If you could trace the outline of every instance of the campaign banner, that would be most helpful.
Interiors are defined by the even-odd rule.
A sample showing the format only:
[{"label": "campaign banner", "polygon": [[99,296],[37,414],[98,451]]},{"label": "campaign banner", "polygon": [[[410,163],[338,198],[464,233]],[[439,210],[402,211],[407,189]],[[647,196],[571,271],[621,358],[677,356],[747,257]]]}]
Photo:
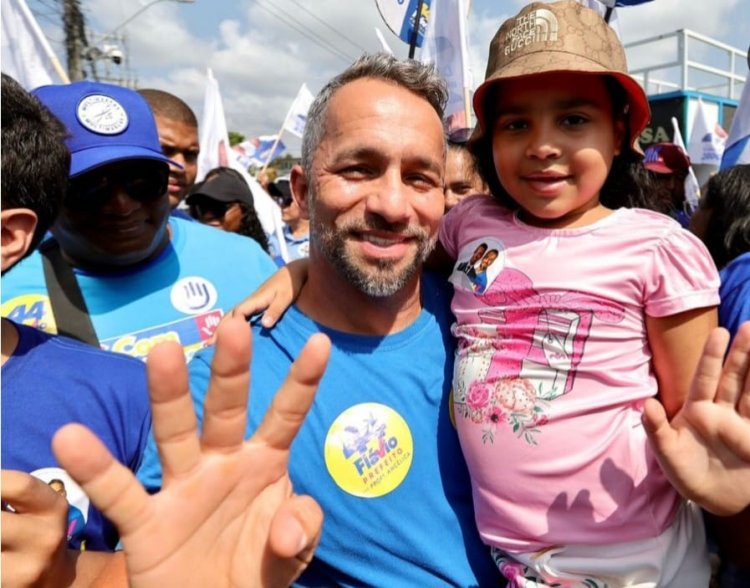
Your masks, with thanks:
[{"label": "campaign banner", "polygon": [[422,0],[421,18],[417,19],[417,10],[420,0],[375,0],[381,16],[390,30],[407,44],[411,44],[412,38],[416,23],[418,22],[416,47],[421,47],[430,13],[431,0]]},{"label": "campaign banner", "polygon": [[468,66],[468,51],[466,35],[467,12],[464,0],[432,0],[431,12],[420,57],[422,63],[433,63],[448,84],[449,96],[445,111],[449,126],[448,131],[467,126],[465,114],[467,107],[468,94],[472,86],[471,73]]},{"label": "campaign banner", "polygon": [[722,157],[728,133],[718,124],[718,107],[708,108],[701,98],[699,98],[688,145],[688,154],[693,164],[705,164],[718,166]]},{"label": "campaign banner", "polygon": [[308,111],[314,99],[314,97],[304,82],[299,90],[297,95],[285,119],[284,128],[287,131],[300,138],[302,137],[307,120]]},{"label": "campaign banner", "polygon": [[234,147],[235,151],[238,152],[240,161],[247,167],[253,165],[261,167],[283,154],[286,148],[283,142],[279,140],[278,135],[263,135],[242,142]]}]

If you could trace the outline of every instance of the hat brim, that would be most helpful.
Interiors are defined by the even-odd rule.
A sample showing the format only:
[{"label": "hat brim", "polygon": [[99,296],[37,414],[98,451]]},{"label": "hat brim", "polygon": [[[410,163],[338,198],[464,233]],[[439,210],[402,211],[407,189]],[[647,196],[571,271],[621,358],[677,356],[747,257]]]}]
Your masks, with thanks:
[{"label": "hat brim", "polygon": [[650,162],[648,163],[644,163],[644,168],[652,172],[660,174],[671,174],[676,172],[672,169],[665,164],[660,162]]},{"label": "hat brim", "polygon": [[185,200],[188,205],[200,198],[204,198],[224,203],[241,202],[242,200],[232,195],[211,190],[212,191],[203,191],[200,189],[191,192]]},{"label": "hat brim", "polygon": [[71,157],[70,176],[72,178],[105,165],[131,159],[144,159],[157,161],[176,166],[182,169],[183,166],[171,160],[161,153],[145,148],[134,146],[97,146],[75,152]]},{"label": "hat brim", "polygon": [[473,98],[473,106],[478,121],[471,142],[481,139],[487,127],[486,112],[488,91],[502,83],[511,80],[546,74],[565,72],[596,76],[608,76],[614,78],[624,89],[628,97],[628,127],[631,143],[634,144],[650,120],[650,107],[644,90],[635,79],[624,73],[610,70],[598,63],[581,56],[557,51],[559,52],[539,52],[521,56],[503,68],[502,73],[489,78],[477,88]]}]

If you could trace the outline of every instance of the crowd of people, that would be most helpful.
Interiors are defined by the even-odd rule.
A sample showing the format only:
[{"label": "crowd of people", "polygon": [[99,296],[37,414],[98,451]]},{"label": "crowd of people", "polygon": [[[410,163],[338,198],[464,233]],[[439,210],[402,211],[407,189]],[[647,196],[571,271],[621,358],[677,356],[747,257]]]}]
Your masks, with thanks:
[{"label": "crowd of people", "polygon": [[[750,562],[750,165],[738,165],[713,176],[692,219],[674,177],[666,188],[660,175],[682,177],[688,158],[670,145],[657,146],[644,157],[637,141],[650,116],[647,95],[630,75],[618,37],[597,13],[572,0],[528,5],[501,25],[490,46],[486,77],[473,96],[476,127],[445,134],[446,84],[432,67],[384,54],[365,55],[325,85],[310,107],[299,164],[288,177],[260,183],[283,210],[286,264],[277,235],[266,235],[254,211],[254,192],[236,170],[217,167],[197,183],[198,121],[184,101],[162,90],[134,90],[88,81],[28,91],[2,75],[2,582],[9,586],[465,586],[695,587],[744,585]],[[557,25],[555,39],[532,35],[529,28],[541,8]],[[718,554],[720,568],[712,571],[709,550]]]}]

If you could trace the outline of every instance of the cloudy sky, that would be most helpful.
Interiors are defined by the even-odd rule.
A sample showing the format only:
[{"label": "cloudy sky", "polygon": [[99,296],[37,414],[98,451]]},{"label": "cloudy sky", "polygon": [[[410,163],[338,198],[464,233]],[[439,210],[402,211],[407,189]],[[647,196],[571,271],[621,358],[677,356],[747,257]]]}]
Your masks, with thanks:
[{"label": "cloudy sky", "polygon": [[[314,93],[333,75],[343,69],[362,52],[381,50],[374,28],[379,27],[395,54],[406,57],[409,47],[388,29],[379,14],[375,0],[195,0],[191,2],[172,0],[81,0],[91,43],[96,42],[102,34],[117,28],[124,36],[129,68],[139,87],[156,87],[175,93],[187,101],[200,117],[207,69],[211,68],[221,88],[229,128],[250,136],[276,133],[300,85],[305,82]],[[746,52],[750,43],[747,27],[737,24],[750,22],[750,3],[746,0],[656,0],[640,6],[618,9],[619,30],[625,43],[668,34],[680,29],[689,29]],[[503,20],[517,12],[525,0],[472,0],[468,26],[471,65],[476,85],[483,77],[488,43]],[[59,54],[63,58],[59,0],[28,0]],[[631,68],[676,59],[676,41],[663,41],[646,47],[627,50]],[[725,53],[695,41],[690,44],[691,58],[724,69],[731,67]],[[735,72],[745,77],[748,67],[743,57],[735,62]],[[119,26],[147,4],[153,4],[123,27]],[[121,76],[126,69],[110,64],[110,74]],[[709,76],[698,83],[706,85],[720,81]],[[664,71],[659,74],[666,79],[675,72]]]}]

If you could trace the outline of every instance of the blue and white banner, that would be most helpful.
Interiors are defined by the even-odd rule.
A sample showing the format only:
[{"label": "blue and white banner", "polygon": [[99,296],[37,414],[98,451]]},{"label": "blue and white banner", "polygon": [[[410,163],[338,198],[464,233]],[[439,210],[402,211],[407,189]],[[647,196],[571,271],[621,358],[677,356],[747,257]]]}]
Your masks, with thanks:
[{"label": "blue and white banner", "polygon": [[745,83],[738,107],[734,115],[727,140],[725,149],[721,160],[720,169],[722,170],[735,165],[742,164],[750,164],[750,75],[745,82]]},{"label": "blue and white banner", "polygon": [[[417,20],[417,10],[420,0],[375,0],[378,9],[384,21],[390,30],[406,43],[410,45]],[[430,13],[431,0],[422,0],[422,7],[417,33],[416,47],[421,47]]]},{"label": "blue and white banner", "polygon": [[692,126],[688,147],[688,153],[692,164],[705,164],[718,166],[723,155],[727,134],[718,123],[718,107],[708,108],[701,98],[698,98],[698,103]]},{"label": "blue and white banner", "polygon": [[472,83],[471,74],[468,64],[468,51],[466,35],[466,24],[468,13],[465,0],[433,0],[420,58],[423,63],[433,63],[448,84],[449,96],[445,111],[446,118],[449,122],[449,130],[470,126],[466,119],[466,111],[470,111],[467,104]]},{"label": "blue and white banner", "polygon": [[283,142],[279,139],[277,135],[265,135],[247,140],[233,147],[239,155],[239,160],[247,167],[253,165],[261,167],[283,154],[286,148]]},{"label": "blue and white banner", "polygon": [[298,137],[302,137],[307,120],[308,111],[314,99],[314,97],[305,84],[303,83],[299,90],[295,99],[286,116],[283,129]]}]

